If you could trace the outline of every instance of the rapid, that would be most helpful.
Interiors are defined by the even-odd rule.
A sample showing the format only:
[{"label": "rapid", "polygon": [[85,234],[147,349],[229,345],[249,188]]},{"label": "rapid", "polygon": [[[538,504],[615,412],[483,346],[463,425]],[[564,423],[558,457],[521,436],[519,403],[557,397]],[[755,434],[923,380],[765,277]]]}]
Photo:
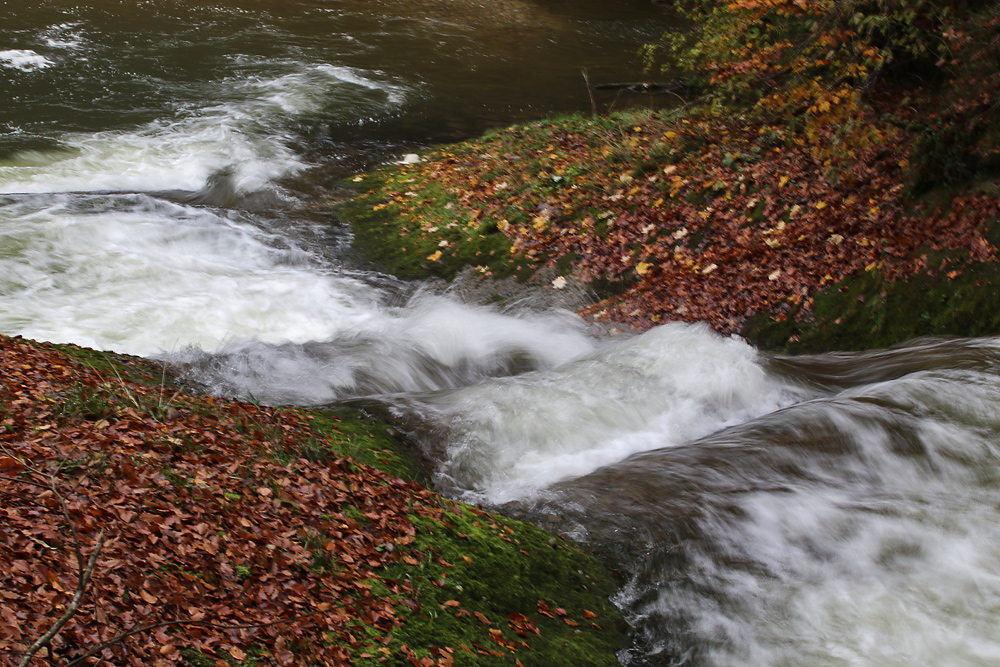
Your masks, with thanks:
[{"label": "rapid", "polygon": [[161,358],[210,392],[278,404],[359,406],[410,434],[432,464],[436,487],[452,497],[515,511],[589,544],[622,581],[616,602],[635,629],[635,643],[618,657],[627,665],[1000,665],[1000,341],[993,339],[920,340],[889,350],[786,358],[765,354],[737,337],[721,337],[702,325],[669,323],[637,336],[598,329],[530,292],[498,308],[435,284],[411,284],[370,270],[350,252],[350,231],[320,203],[336,199],[338,180],[432,144],[474,136],[488,128],[590,107],[579,69],[605,82],[635,77],[637,47],[660,34],[667,18],[658,6],[636,0],[513,0],[490,9],[472,1],[224,0],[216,3],[0,1],[0,332]]}]

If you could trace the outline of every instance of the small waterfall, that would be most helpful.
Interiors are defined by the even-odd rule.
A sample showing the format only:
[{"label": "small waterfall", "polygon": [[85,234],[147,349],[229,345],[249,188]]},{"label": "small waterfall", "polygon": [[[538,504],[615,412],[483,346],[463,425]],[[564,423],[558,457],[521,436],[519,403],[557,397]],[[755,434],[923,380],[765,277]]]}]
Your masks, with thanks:
[{"label": "small waterfall", "polygon": [[624,580],[616,601],[636,628],[636,643],[619,657],[628,665],[767,666],[1000,665],[1000,343],[996,340],[932,340],[872,353],[777,359],[697,325],[666,324],[639,336],[606,336],[568,313],[528,303],[494,309],[359,268],[341,252],[349,232],[332,219],[323,204],[337,179],[433,143],[556,112],[591,108],[578,71],[588,66],[593,80],[630,81],[630,57],[665,28],[662,13],[650,2],[495,3],[484,21],[482,3],[397,3],[233,0],[225,3],[135,3],[107,8],[66,3],[0,3],[0,81],[9,104],[0,105],[0,332],[162,357],[212,392],[275,403],[360,405],[406,429],[434,462],[436,483],[455,497],[514,508],[591,544]]}]

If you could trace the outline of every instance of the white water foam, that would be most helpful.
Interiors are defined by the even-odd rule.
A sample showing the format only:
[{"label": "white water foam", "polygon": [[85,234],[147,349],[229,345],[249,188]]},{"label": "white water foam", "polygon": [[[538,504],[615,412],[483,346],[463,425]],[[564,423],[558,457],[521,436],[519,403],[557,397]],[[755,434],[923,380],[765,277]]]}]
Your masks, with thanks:
[{"label": "white water foam", "polygon": [[445,458],[439,473],[443,483],[465,492],[470,499],[499,503],[526,498],[560,480],[582,475],[640,451],[677,445],[802,399],[804,393],[768,376],[758,361],[756,350],[738,338],[722,338],[703,325],[672,323],[602,349],[553,370],[494,380],[428,397],[417,410],[431,416],[438,424],[447,424]]},{"label": "white water foam", "polygon": [[279,178],[294,174],[307,166],[287,143],[289,136],[285,127],[290,119],[319,111],[323,105],[342,97],[347,101],[359,89],[382,96],[381,103],[391,107],[402,102],[406,93],[402,87],[374,81],[352,68],[324,64],[304,66],[294,63],[285,64],[299,70],[276,78],[254,78],[232,82],[225,88],[234,100],[220,104],[179,111],[175,118],[155,121],[131,131],[111,130],[89,134],[73,133],[59,135],[60,150],[20,152],[0,162],[0,193],[87,192],[144,192],[162,190],[200,191],[221,174],[229,181],[228,187],[240,195],[258,191]]},{"label": "white water foam", "polygon": [[0,66],[27,72],[44,69],[54,64],[51,60],[31,50],[6,50],[0,52]]},{"label": "white water foam", "polygon": [[137,354],[152,354],[192,345],[214,350],[226,342],[252,336],[274,341],[305,340],[329,335],[331,329],[369,318],[372,289],[348,277],[330,272],[305,251],[286,248],[255,226],[210,210],[174,204],[143,195],[65,195],[0,199],[0,315],[0,330],[45,340],[76,343]]},{"label": "white water foam", "polygon": [[[587,484],[608,499],[607,515],[632,512],[637,524],[620,523],[631,534],[653,538],[635,549],[645,555],[630,566],[637,575],[616,600],[650,644],[624,657],[625,664],[681,664],[686,654],[694,665],[765,667],[802,665],[872,667],[922,665],[962,666],[999,664],[1000,646],[995,629],[1000,621],[1000,436],[1000,384],[996,373],[942,368],[856,388],[788,408],[689,444],[684,457],[656,451],[626,462]],[[646,488],[629,498],[637,474]]]},{"label": "white water foam", "polygon": [[517,365],[550,368],[591,351],[594,345],[581,320],[565,312],[510,315],[428,294],[394,305],[388,294],[347,274],[318,257],[252,225],[253,216],[172,203],[148,195],[61,195],[0,197],[0,331],[58,342],[69,342],[142,355],[176,352],[177,361],[195,361],[212,351],[216,362],[211,378],[202,378],[219,392],[256,397],[269,402],[316,404],[365,393],[438,389]]},{"label": "white water foam", "polygon": [[51,26],[42,33],[46,45],[52,48],[71,50],[76,50],[82,47],[85,41],[79,28],[83,25],[80,23],[63,23]]},{"label": "white water foam", "polygon": [[170,356],[172,362],[191,365],[189,378],[204,385],[212,393],[243,397],[250,396],[270,404],[318,405],[354,397],[396,393],[433,391],[474,383],[489,377],[527,369],[552,368],[592,351],[595,345],[581,320],[567,311],[503,314],[486,307],[464,304],[443,296],[423,292],[403,305],[389,305],[372,299],[367,305],[367,317],[349,322],[337,321],[307,343],[269,344],[257,339],[232,342],[209,356],[189,349]]}]

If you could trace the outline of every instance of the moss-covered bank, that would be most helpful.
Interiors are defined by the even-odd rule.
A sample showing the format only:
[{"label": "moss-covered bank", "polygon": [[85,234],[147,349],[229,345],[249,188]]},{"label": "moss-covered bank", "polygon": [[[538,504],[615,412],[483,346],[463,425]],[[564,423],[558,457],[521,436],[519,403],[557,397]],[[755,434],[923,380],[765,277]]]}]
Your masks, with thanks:
[{"label": "moss-covered bank", "polygon": [[[617,665],[615,654],[627,644],[627,628],[609,599],[616,586],[599,562],[572,543],[526,523],[444,498],[412,482],[421,475],[405,444],[384,425],[356,412],[277,409],[204,396],[176,386],[167,366],[135,357],[0,337],[0,422],[0,489],[13,524],[0,526],[0,570],[8,607],[46,628],[51,595],[21,576],[24,568],[49,571],[58,591],[73,591],[72,542],[65,544],[54,526],[65,518],[37,511],[37,485],[47,478],[67,500],[84,546],[101,530],[108,540],[96,567],[89,600],[55,643],[70,653],[118,632],[116,619],[145,615],[152,623],[182,615],[181,622],[127,637],[122,652],[193,665],[333,664],[378,665]],[[35,639],[24,622],[25,636],[4,638],[0,648],[17,649]],[[49,549],[41,551],[22,532],[40,530]],[[114,593],[127,579],[132,592]],[[160,608],[156,600],[175,600]]]},{"label": "moss-covered bank", "polygon": [[888,347],[915,338],[930,336],[984,336],[1000,334],[1000,267],[993,263],[977,263],[966,268],[963,273],[949,278],[946,271],[920,274],[889,283],[880,271],[864,273],[815,294],[812,313],[778,317],[770,313],[761,313],[748,321],[742,333],[748,340],[765,350],[793,354],[821,352],[835,350],[859,350]]},{"label": "moss-covered bank", "polygon": [[[706,321],[723,333],[739,333],[764,349],[794,352],[886,346],[922,335],[980,335],[1000,333],[995,307],[998,189],[992,180],[983,177],[974,188],[940,187],[913,199],[906,191],[904,138],[894,127],[872,116],[872,131],[886,136],[841,173],[829,170],[794,130],[735,116],[723,118],[704,108],[670,112],[638,111],[595,118],[572,116],[507,128],[470,141],[429,151],[418,165],[391,165],[348,182],[360,193],[340,211],[355,233],[355,249],[375,266],[405,278],[452,277],[468,266],[482,280],[515,275],[521,279],[545,274],[544,284],[558,291],[574,280],[589,283],[605,301],[581,310],[585,316],[640,330],[670,320]],[[902,143],[898,154],[884,144],[894,135]]]}]

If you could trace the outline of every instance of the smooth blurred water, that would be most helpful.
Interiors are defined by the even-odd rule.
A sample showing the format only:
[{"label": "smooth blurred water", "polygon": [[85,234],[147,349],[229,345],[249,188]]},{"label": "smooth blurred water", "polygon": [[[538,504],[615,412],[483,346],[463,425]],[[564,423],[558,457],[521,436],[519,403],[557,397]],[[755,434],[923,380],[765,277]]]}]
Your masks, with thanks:
[{"label": "smooth blurred water", "polygon": [[337,179],[433,141],[466,137],[493,126],[582,107],[587,94],[578,70],[591,66],[594,77],[627,78],[635,73],[637,46],[663,28],[663,13],[641,2],[511,2],[488,10],[465,0],[402,2],[233,1],[225,3],[9,1],[0,5],[0,207],[0,331],[151,355],[194,346],[206,351],[250,340],[299,343],[330,338],[365,322],[407,288],[353,269],[342,253],[347,235],[317,203],[334,190]]},{"label": "smooth blurred water", "polygon": [[617,600],[638,631],[636,645],[621,657],[629,665],[995,665],[1000,657],[1000,504],[1000,339],[918,341],[891,351],[762,360],[770,378],[804,388],[813,397],[678,445],[644,452],[575,480],[556,485],[536,511],[559,512],[577,536],[599,546],[627,581]]},{"label": "smooth blurred water", "polygon": [[579,69],[588,68],[592,82],[635,79],[636,47],[661,32],[666,17],[656,5],[640,0],[519,0],[487,4],[463,0],[224,0],[209,4],[6,0],[0,11],[0,332],[163,357],[211,392],[278,403],[358,405],[391,421],[425,450],[438,488],[456,497],[524,513],[592,544],[623,579],[617,602],[636,629],[635,644],[619,657],[632,665],[1000,665],[1000,479],[998,461],[1000,347],[996,340],[921,341],[892,351],[779,359],[697,325],[667,324],[639,336],[611,335],[531,294],[500,309],[430,285],[407,284],[357,267],[346,251],[350,233],[331,218],[326,202],[337,179],[433,142],[464,138],[493,126],[591,106]]}]

